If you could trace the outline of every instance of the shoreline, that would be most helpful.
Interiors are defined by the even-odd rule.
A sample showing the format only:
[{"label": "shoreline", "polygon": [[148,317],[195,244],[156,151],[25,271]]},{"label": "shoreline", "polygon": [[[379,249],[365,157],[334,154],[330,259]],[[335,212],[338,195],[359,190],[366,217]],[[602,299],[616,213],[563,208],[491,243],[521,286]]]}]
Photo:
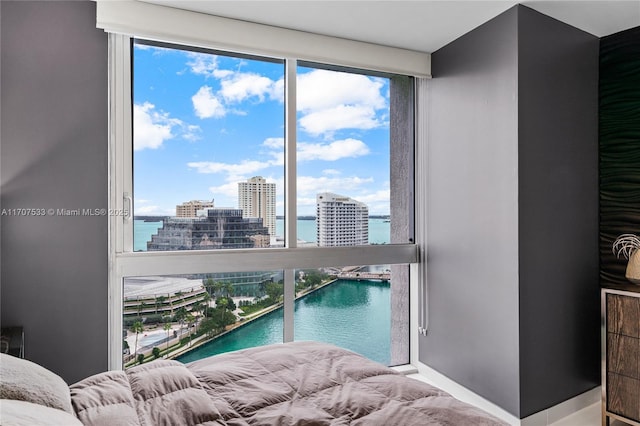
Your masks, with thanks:
[{"label": "shoreline", "polygon": [[[238,321],[232,325],[222,333],[218,334],[211,338],[207,338],[203,336],[196,338],[191,345],[181,348],[166,359],[175,359],[186,354],[202,346],[207,343],[211,342],[256,320],[283,307],[283,303],[281,302],[277,304],[256,312],[244,321]],[[339,281],[339,279],[335,278],[309,290],[297,295],[293,300],[297,300],[302,298]]]}]

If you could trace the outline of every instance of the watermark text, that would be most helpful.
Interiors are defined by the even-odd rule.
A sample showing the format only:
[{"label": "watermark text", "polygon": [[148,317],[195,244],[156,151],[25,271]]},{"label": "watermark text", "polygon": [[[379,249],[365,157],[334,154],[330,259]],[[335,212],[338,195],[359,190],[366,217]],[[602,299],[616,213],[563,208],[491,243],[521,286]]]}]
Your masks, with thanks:
[{"label": "watermark text", "polygon": [[76,208],[72,209],[64,208],[4,208],[0,210],[0,216],[42,217],[40,216],[58,216],[62,217],[67,216],[129,216],[129,210],[125,209],[86,208]]}]

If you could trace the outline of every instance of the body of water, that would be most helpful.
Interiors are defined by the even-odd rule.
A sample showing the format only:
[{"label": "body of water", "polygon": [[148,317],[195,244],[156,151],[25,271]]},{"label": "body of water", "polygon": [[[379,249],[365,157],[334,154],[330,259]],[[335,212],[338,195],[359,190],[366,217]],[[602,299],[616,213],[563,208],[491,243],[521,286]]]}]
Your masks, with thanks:
[{"label": "body of water", "polygon": [[[390,285],[386,283],[363,281],[347,281],[339,280],[334,283],[296,300],[294,316],[294,337],[295,341],[310,340],[331,343],[358,353],[368,358],[386,365],[390,364]],[[246,348],[283,342],[283,310],[280,308],[224,335],[178,358],[182,362],[189,362],[213,355]]]},{"label": "body of water", "polygon": [[134,251],[147,251],[147,242],[151,240],[151,235],[157,234],[157,230],[162,227],[163,223],[162,221],[154,222],[146,222],[142,220],[134,220]]},{"label": "body of water", "polygon": [[[162,222],[146,222],[142,220],[134,220],[134,251],[146,251],[146,243],[151,240],[151,235],[156,234],[158,229],[162,227]],[[369,218],[369,244],[387,244],[390,240],[390,223],[382,219]],[[316,242],[316,224],[315,220],[297,220],[297,228],[298,238],[308,242]],[[276,231],[277,235],[284,235],[284,219],[277,219],[276,224]]]},{"label": "body of water", "polygon": [[[369,244],[388,244],[390,240],[390,222],[383,219],[373,218],[369,218]],[[297,238],[309,242],[316,242],[317,240],[316,220],[305,220],[297,219]],[[276,233],[281,236],[284,235],[284,219],[277,219],[276,224]]]}]

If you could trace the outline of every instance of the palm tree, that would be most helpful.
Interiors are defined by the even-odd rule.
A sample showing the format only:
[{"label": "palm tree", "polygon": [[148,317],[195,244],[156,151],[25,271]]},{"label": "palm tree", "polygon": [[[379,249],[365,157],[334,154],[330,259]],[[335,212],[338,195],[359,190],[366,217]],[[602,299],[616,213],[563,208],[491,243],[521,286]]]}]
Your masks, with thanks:
[{"label": "palm tree", "polygon": [[192,306],[191,313],[190,315],[195,318],[194,319],[196,331],[197,331],[198,327],[198,320],[200,315],[198,315],[202,312],[203,306],[202,304],[197,303],[193,305]]},{"label": "palm tree", "polygon": [[213,295],[217,294],[224,286],[225,285],[221,282],[214,282],[212,288],[213,286],[214,291]]},{"label": "palm tree", "polygon": [[208,294],[211,295],[213,289],[213,295],[215,292],[215,282],[212,278],[208,278],[203,282],[204,286],[207,290]]},{"label": "palm tree", "polygon": [[232,284],[231,283],[227,283],[224,287],[224,290],[225,288],[227,298],[234,294],[234,288]]},{"label": "palm tree", "polygon": [[228,300],[225,298],[219,297],[216,302],[217,307],[221,307],[222,314],[221,319],[222,319],[221,323],[224,324],[224,317],[226,312],[226,308],[228,305]]},{"label": "palm tree", "polygon": [[188,312],[185,307],[181,307],[176,311],[175,316],[175,320],[179,322],[180,326],[180,334],[182,334],[182,330],[184,323],[184,321],[188,313]]},{"label": "palm tree", "polygon": [[192,338],[193,331],[191,330],[192,326],[196,319],[191,313],[188,313],[186,316],[186,320],[188,324],[189,334],[189,346],[191,346]]},{"label": "palm tree", "polygon": [[170,331],[172,327],[170,321],[169,323],[168,321],[164,323],[163,328],[167,333],[166,349],[167,355],[168,356],[169,345],[170,335]]},{"label": "palm tree", "polygon": [[203,314],[206,319],[207,315],[207,311],[209,307],[209,303],[211,299],[211,295],[210,297],[209,293],[205,293],[202,300]]},{"label": "palm tree", "polygon": [[143,325],[141,321],[137,321],[132,324],[132,325],[130,330],[136,334],[135,340],[134,357],[137,355],[138,345],[138,334],[144,330]]}]

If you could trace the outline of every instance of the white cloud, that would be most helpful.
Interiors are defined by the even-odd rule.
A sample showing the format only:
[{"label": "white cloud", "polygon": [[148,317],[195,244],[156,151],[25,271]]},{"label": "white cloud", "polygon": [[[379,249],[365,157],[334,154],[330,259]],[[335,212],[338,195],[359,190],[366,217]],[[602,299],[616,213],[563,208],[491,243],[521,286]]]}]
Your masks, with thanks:
[{"label": "white cloud", "polygon": [[148,206],[136,206],[134,209],[134,215],[162,216],[171,216],[175,215],[175,208],[163,208],[159,206],[155,205],[150,205]]},{"label": "white cloud", "polygon": [[329,109],[339,105],[368,105],[379,110],[385,106],[385,98],[379,93],[384,84],[381,79],[368,77],[363,75],[323,70],[314,70],[298,76],[297,88],[298,98],[297,103],[298,110],[304,111],[324,109]]},{"label": "white cloud", "polygon": [[151,205],[149,206],[137,206],[135,209],[135,214],[148,214],[153,213],[159,210],[159,207],[155,205]]},{"label": "white cloud", "polygon": [[327,144],[298,143],[297,157],[298,161],[323,160],[328,161],[335,161],[344,158],[350,158],[363,156],[369,154],[369,148],[361,141],[356,139],[348,138],[349,139],[334,141]]},{"label": "white cloud", "polygon": [[230,70],[222,70],[218,68],[218,56],[209,54],[192,52],[187,55],[192,59],[187,64],[190,68],[191,72],[197,75],[203,75],[207,77],[219,78],[223,78],[234,73]]},{"label": "white cloud", "polygon": [[316,70],[298,75],[297,92],[297,108],[302,114],[300,124],[303,130],[314,135],[329,133],[342,129],[370,129],[378,127],[384,124],[383,120],[377,116],[377,111],[386,107],[386,101],[380,92],[385,85],[382,79],[355,74],[321,70]]},{"label": "white cloud", "polygon": [[200,140],[201,138],[200,133],[201,135],[202,130],[199,126],[195,125],[187,125],[185,129],[185,131],[182,137],[187,140],[192,141]]},{"label": "white cloud", "polygon": [[302,128],[307,132],[313,135],[318,135],[348,128],[355,129],[362,129],[366,130],[375,128],[382,125],[382,121],[377,118],[375,110],[368,106],[363,106],[339,105],[333,108],[320,110],[308,113],[300,118],[299,122]]},{"label": "white cloud", "polygon": [[134,104],[133,114],[134,124],[133,128],[134,132],[134,150],[138,151],[145,149],[156,149],[162,146],[164,142],[177,136],[181,137],[186,140],[193,141],[200,139],[201,128],[196,125],[190,125],[179,119],[170,117],[170,114],[165,112],[156,110],[156,106],[148,102],[141,104]]},{"label": "white cloud", "polygon": [[192,97],[195,113],[200,118],[222,118],[228,113],[240,115],[246,115],[246,111],[230,108],[232,104],[237,104],[247,100],[252,100],[259,103],[264,102],[266,98],[282,102],[284,84],[282,79],[275,81],[265,76],[249,72],[242,72],[226,69],[221,69],[219,65],[218,56],[204,53],[189,53],[190,60],[186,64],[192,73],[219,80],[220,88],[215,91],[211,86],[205,85]]},{"label": "white cloud", "polygon": [[390,199],[390,189],[383,189],[372,193],[364,194],[359,196],[358,200],[366,204],[372,205],[373,204],[379,204],[383,203],[388,206]]},{"label": "white cloud", "polygon": [[154,105],[146,101],[143,105],[135,104],[133,114],[134,123],[133,127],[134,131],[134,150],[152,149],[156,149],[162,146],[163,142],[174,137],[172,130],[174,127],[183,123],[179,120],[170,118],[169,114],[156,111]]},{"label": "white cloud", "polygon": [[322,174],[329,176],[334,176],[341,175],[341,173],[339,170],[331,169],[326,169],[322,171]]},{"label": "white cloud", "polygon": [[252,160],[245,160],[238,164],[233,164],[217,162],[191,162],[187,164],[187,166],[194,169],[199,173],[208,174],[223,173],[227,173],[231,175],[236,176],[255,173],[266,168],[271,166],[271,163]]},{"label": "white cloud", "polygon": [[281,103],[284,103],[284,99],[285,89],[284,80],[285,79],[281,78],[279,80],[275,81],[271,87],[271,92],[269,93],[270,99],[277,101]]},{"label": "white cloud", "polygon": [[[370,151],[367,145],[363,142],[359,140],[351,138],[335,141],[328,143],[321,143],[299,142],[297,149],[297,161],[304,161],[321,160],[328,161],[335,161],[344,158],[353,158],[368,155]],[[282,165],[284,160],[283,154],[285,142],[284,138],[268,138],[263,141],[262,146],[268,149],[268,154],[274,159],[271,165]]]},{"label": "white cloud", "polygon": [[220,101],[212,92],[211,86],[202,86],[192,98],[192,101],[196,115],[201,119],[214,117],[218,118],[226,116],[226,110]]},{"label": "white cloud", "polygon": [[274,149],[283,149],[284,147],[285,139],[283,138],[279,138],[271,137],[273,138],[268,138],[263,142],[263,146]]},{"label": "white cloud", "polygon": [[[238,180],[233,182],[228,182],[218,186],[209,187],[209,191],[213,194],[214,198],[218,197],[220,198],[224,197],[233,198],[237,199],[238,193]],[[226,207],[232,207],[231,205]]]},{"label": "white cloud", "polygon": [[224,98],[227,103],[238,103],[250,98],[255,98],[260,102],[264,102],[265,96],[272,93],[275,82],[268,78],[254,73],[237,73],[235,74],[226,76],[221,82],[221,86],[220,95]]},{"label": "white cloud", "polygon": [[299,176],[297,180],[297,188],[299,196],[311,196],[321,192],[350,193],[368,184],[370,184],[375,180],[372,178],[363,178],[355,176],[349,177],[339,177],[323,176],[319,177],[305,176]]}]

